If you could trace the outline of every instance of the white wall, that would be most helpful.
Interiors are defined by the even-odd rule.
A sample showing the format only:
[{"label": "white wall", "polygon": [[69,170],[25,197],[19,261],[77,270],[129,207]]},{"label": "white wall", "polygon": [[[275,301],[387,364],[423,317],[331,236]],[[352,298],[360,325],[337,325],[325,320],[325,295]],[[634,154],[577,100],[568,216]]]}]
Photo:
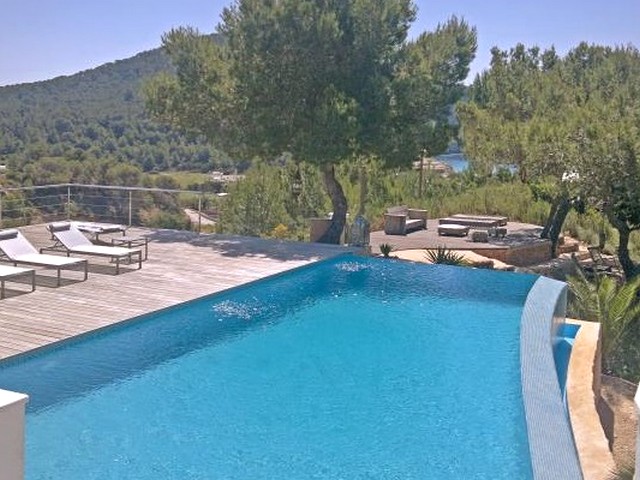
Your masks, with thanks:
[{"label": "white wall", "polygon": [[[636,441],[635,474],[635,479],[640,479],[640,428],[638,428]],[[635,399],[635,404],[636,414],[638,419],[638,423],[640,426],[640,385],[636,392]]]},{"label": "white wall", "polygon": [[24,443],[25,409],[28,396],[23,394],[4,390],[0,390],[0,480],[22,480],[24,476]]}]

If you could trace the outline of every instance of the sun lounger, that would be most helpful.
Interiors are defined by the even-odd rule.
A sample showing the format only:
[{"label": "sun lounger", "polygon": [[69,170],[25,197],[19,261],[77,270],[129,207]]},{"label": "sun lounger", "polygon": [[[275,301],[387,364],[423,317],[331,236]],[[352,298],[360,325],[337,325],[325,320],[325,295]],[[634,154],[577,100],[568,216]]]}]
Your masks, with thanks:
[{"label": "sun lounger", "polygon": [[87,260],[83,259],[63,257],[39,253],[37,249],[25,238],[19,230],[14,229],[0,231],[0,251],[2,251],[4,257],[15,265],[22,264],[37,266],[48,268],[56,269],[57,273],[57,285],[60,286],[61,282],[61,269],[71,269],[79,267],[84,269],[84,281],[88,276],[88,264]]},{"label": "sun lounger", "polygon": [[138,269],[142,268],[142,250],[115,246],[94,245],[76,226],[68,222],[57,222],[48,225],[48,228],[56,240],[54,245],[40,250],[62,251],[68,254],[81,254],[105,257],[109,258],[116,263],[116,276],[120,271],[120,261],[124,259],[131,263],[133,257],[137,257],[138,265]]},{"label": "sun lounger", "polygon": [[25,276],[29,276],[31,283],[31,291],[33,292],[36,286],[35,283],[35,270],[28,268],[24,268],[9,266],[0,265],[0,299],[5,298],[5,282],[8,280],[12,280],[18,277]]},{"label": "sun lounger", "polygon": [[126,226],[118,224],[74,221],[70,223],[82,232],[90,234],[96,242],[100,242],[100,235],[111,233],[120,233],[124,236],[126,232]]},{"label": "sun lounger", "polygon": [[467,220],[473,221],[475,220],[495,222],[499,222],[497,226],[503,226],[507,225],[508,221],[508,217],[504,216],[475,215],[459,214],[455,214],[448,218]]},{"label": "sun lounger", "polygon": [[461,225],[469,227],[478,228],[487,228],[498,227],[500,221],[496,220],[488,220],[468,218],[448,217],[439,219],[439,224],[454,224]]}]

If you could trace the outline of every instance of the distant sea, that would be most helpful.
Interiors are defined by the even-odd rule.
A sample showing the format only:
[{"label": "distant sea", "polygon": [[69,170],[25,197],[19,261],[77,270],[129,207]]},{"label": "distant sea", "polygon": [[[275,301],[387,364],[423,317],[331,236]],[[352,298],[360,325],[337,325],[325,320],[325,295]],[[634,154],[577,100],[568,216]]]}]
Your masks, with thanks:
[{"label": "distant sea", "polygon": [[436,156],[436,159],[451,166],[454,172],[461,172],[467,169],[469,165],[469,161],[465,158],[463,154],[459,153],[449,153]]}]

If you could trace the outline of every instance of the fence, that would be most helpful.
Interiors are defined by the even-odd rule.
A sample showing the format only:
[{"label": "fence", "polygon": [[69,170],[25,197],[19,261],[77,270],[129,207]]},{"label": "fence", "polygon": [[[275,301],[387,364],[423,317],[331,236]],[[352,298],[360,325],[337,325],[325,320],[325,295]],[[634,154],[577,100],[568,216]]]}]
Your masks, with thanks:
[{"label": "fence", "polygon": [[[199,191],[153,188],[74,184],[56,184],[39,186],[6,188],[0,189],[0,228],[17,226],[66,219],[77,219],[130,225],[139,225],[159,227],[164,226],[175,228],[179,218],[184,218],[186,212],[192,212],[188,217],[191,228],[201,233],[203,222],[212,223],[205,211],[217,213],[218,198],[215,194]],[[170,225],[160,225],[164,222],[174,222]]]}]

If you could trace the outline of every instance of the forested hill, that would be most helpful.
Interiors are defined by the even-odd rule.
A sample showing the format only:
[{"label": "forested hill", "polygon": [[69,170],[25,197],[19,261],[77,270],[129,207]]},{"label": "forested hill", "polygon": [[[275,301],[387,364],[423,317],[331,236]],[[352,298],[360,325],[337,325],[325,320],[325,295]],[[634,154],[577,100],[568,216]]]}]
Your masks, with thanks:
[{"label": "forested hill", "polygon": [[172,66],[161,49],[154,49],[127,59],[107,64],[69,76],[58,77],[48,81],[0,87],[0,163],[29,163],[43,157],[64,157],[68,159],[105,158],[133,163],[147,171],[173,169],[197,169],[204,170],[222,167],[230,161],[219,152],[197,139],[189,139],[166,127],[150,121],[145,114],[140,88],[145,80],[161,72],[171,71]]}]

